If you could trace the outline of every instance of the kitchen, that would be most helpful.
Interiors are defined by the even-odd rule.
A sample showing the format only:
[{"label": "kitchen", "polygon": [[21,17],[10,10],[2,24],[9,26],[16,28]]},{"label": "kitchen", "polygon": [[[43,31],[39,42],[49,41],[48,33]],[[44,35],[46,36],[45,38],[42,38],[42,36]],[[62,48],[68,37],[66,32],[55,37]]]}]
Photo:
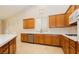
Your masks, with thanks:
[{"label": "kitchen", "polygon": [[[3,29],[0,29],[0,34],[1,32],[0,38],[1,42],[0,40],[0,53],[4,54],[9,53],[7,54],[12,54],[16,53],[17,54],[22,52],[22,55],[25,52],[27,55],[29,52],[31,53],[36,53],[32,51],[31,52],[30,51],[28,52],[28,50],[33,49],[31,48],[28,49],[26,48],[27,44],[38,45],[38,47],[35,48],[39,50],[35,52],[38,54],[39,54],[40,48],[38,49],[39,46],[41,45],[41,46],[56,47],[60,48],[60,49],[62,53],[58,52],[60,53],[58,54],[78,54],[79,52],[79,46],[77,36],[78,35],[77,30],[77,20],[74,18],[79,15],[76,15],[77,11],[76,11],[79,7],[78,5],[70,5],[72,6],[66,5],[51,5],[47,6],[49,5],[34,6],[28,5],[30,6],[18,6],[20,7],[15,6],[0,6],[2,9],[0,11],[1,14],[0,15],[5,17],[2,17],[3,20],[1,20],[0,27]],[[6,9],[6,11],[10,8],[11,12],[7,12],[6,13],[2,11],[5,11],[5,7]],[[49,54],[52,52],[53,55],[55,53],[57,54],[58,53],[55,49],[55,52],[53,52],[51,51]],[[14,10],[12,10],[12,8],[11,7],[14,7]],[[13,11],[16,11],[15,15],[14,13],[15,12],[12,12]],[[13,41],[13,43],[10,44],[11,41]],[[42,50],[41,54],[44,53]],[[7,47],[7,48],[4,47],[8,46]],[[13,14],[14,14],[14,15],[10,15]],[[8,39],[9,41],[6,40]],[[7,13],[8,15],[6,15]],[[12,46],[10,45],[12,44]],[[30,47],[29,45],[28,47]],[[13,51],[12,49],[13,47]],[[50,49],[52,50],[54,49]],[[75,15],[77,16],[74,16]],[[74,19],[76,20],[73,20]],[[24,49],[24,52],[23,51]]]}]

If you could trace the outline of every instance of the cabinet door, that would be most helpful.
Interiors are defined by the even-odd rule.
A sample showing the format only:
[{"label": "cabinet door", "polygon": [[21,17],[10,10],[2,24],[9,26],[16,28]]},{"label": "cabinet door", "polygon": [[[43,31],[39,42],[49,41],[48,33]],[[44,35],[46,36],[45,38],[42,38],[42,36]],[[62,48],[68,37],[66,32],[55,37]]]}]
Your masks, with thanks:
[{"label": "cabinet door", "polygon": [[64,43],[64,36],[60,35],[60,45],[63,49]]},{"label": "cabinet door", "polygon": [[64,45],[63,49],[65,54],[69,54],[69,39],[65,37],[64,38]]},{"label": "cabinet door", "polygon": [[75,5],[77,6],[74,8],[78,9],[79,7],[79,5]]},{"label": "cabinet door", "polygon": [[34,28],[34,24],[35,24],[34,18],[30,18],[28,19],[24,19],[23,22],[23,28],[26,29],[33,29]]},{"label": "cabinet door", "polygon": [[70,7],[67,12],[68,13],[72,14],[70,13],[74,12],[75,8],[75,5],[74,5],[70,6]]},{"label": "cabinet door", "polygon": [[28,40],[28,34],[22,33],[21,36],[21,41],[23,42],[27,42]]},{"label": "cabinet door", "polygon": [[77,42],[77,54],[79,54],[79,42]]},{"label": "cabinet door", "polygon": [[69,19],[70,13],[66,13],[65,16],[65,26],[69,26]]},{"label": "cabinet door", "polygon": [[40,34],[39,37],[38,41],[40,44],[44,44],[44,34]]},{"label": "cabinet door", "polygon": [[55,16],[49,16],[49,28],[57,27],[56,26],[56,21]]},{"label": "cabinet door", "polygon": [[9,52],[10,54],[14,54],[16,51],[16,38],[14,38],[11,42],[10,40],[9,47]]},{"label": "cabinet door", "polygon": [[0,53],[3,54],[9,54],[9,46],[10,45],[6,44],[5,45],[1,47],[1,52]]},{"label": "cabinet door", "polygon": [[44,35],[45,39],[44,40],[45,44],[50,45],[51,45],[51,35],[47,34]]},{"label": "cabinet door", "polygon": [[10,44],[9,49],[9,53],[12,54],[14,53],[13,48],[14,50],[14,44],[12,44],[14,43]]},{"label": "cabinet door", "polygon": [[71,54],[75,54],[76,52],[76,42],[72,40],[70,40],[70,48],[69,53]]},{"label": "cabinet door", "polygon": [[58,35],[52,35],[51,38],[51,44],[57,46],[61,45],[60,44],[60,38],[59,40]]},{"label": "cabinet door", "polygon": [[10,54],[8,52],[8,48],[1,53],[3,54]]},{"label": "cabinet door", "polygon": [[72,46],[70,46],[69,51],[70,54],[75,54],[76,52],[74,47]]},{"label": "cabinet door", "polygon": [[34,34],[34,43],[39,43],[39,34]]},{"label": "cabinet door", "polygon": [[64,15],[63,14],[61,15],[56,15],[56,27],[64,27]]}]

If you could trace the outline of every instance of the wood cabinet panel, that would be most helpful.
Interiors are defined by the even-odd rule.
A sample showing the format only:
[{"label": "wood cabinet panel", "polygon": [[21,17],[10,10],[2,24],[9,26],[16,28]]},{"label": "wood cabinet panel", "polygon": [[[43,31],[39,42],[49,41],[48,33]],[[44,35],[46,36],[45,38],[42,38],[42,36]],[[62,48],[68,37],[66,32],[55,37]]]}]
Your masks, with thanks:
[{"label": "wood cabinet panel", "polygon": [[56,21],[55,16],[49,16],[49,28],[56,27]]},{"label": "wood cabinet panel", "polygon": [[69,52],[71,54],[76,54],[76,52],[75,48],[70,45]]},{"label": "wood cabinet panel", "polygon": [[65,26],[69,26],[69,19],[70,13],[66,14],[65,15]]},{"label": "wood cabinet panel", "polygon": [[65,54],[69,54],[69,39],[65,37],[64,38],[64,45],[63,49]]},{"label": "wood cabinet panel", "polygon": [[61,14],[57,15],[49,16],[49,28],[58,27],[64,27],[64,14]]},{"label": "wood cabinet panel", "polygon": [[12,40],[1,47],[0,48],[0,54],[12,54],[16,53],[16,37],[12,39]]},{"label": "wood cabinet panel", "polygon": [[45,44],[50,45],[51,45],[51,35],[44,34],[46,35],[44,35],[45,39],[44,40]]},{"label": "wood cabinet panel", "polygon": [[40,34],[39,37],[39,42],[40,44],[44,44],[44,34]]},{"label": "wood cabinet panel", "polygon": [[71,7],[67,10],[67,14],[68,13],[72,14],[70,13],[74,12],[75,8],[75,5],[74,5],[70,6]]},{"label": "wood cabinet panel", "polygon": [[56,27],[64,27],[64,15],[63,14],[61,15],[56,15]]},{"label": "wood cabinet panel", "polygon": [[14,54],[16,51],[16,38],[14,38],[11,42],[10,40],[9,47],[9,54]]},{"label": "wood cabinet panel", "polygon": [[9,54],[9,47],[8,49],[9,45],[7,44],[6,44],[0,48],[0,54]]},{"label": "wood cabinet panel", "polygon": [[77,42],[77,54],[79,54],[79,42]]},{"label": "wood cabinet panel", "polygon": [[37,34],[34,34],[34,43],[39,43],[39,36],[41,35]]},{"label": "wood cabinet panel", "polygon": [[63,49],[64,45],[64,36],[60,35],[60,45]]},{"label": "wood cabinet panel", "polygon": [[34,37],[34,43],[44,44],[44,35],[42,34],[35,34]]},{"label": "wood cabinet panel", "polygon": [[60,40],[58,35],[52,35],[51,38],[51,44],[57,46],[61,45],[60,44]]},{"label": "wood cabinet panel", "polygon": [[24,19],[23,22],[23,28],[26,29],[33,29],[35,25],[35,23],[34,18],[30,18],[28,19]]},{"label": "wood cabinet panel", "polygon": [[76,54],[76,42],[70,39],[70,44],[69,53],[72,54]]},{"label": "wood cabinet panel", "polygon": [[22,33],[21,36],[21,41],[23,42],[27,42],[28,40],[28,34]]},{"label": "wood cabinet panel", "polygon": [[79,5],[75,5],[75,9],[78,9],[79,7]]}]

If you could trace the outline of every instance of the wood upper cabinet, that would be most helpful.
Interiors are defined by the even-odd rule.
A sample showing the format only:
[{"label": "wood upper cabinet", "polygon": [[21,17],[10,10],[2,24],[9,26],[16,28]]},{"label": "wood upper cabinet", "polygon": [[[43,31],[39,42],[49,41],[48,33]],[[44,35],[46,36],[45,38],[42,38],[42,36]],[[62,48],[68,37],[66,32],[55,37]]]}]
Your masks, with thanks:
[{"label": "wood upper cabinet", "polygon": [[49,28],[58,27],[64,27],[64,14],[61,14],[57,15],[49,16]]},{"label": "wood upper cabinet", "polygon": [[78,9],[79,7],[79,5],[75,5],[76,7],[74,8]]},{"label": "wood upper cabinet", "polygon": [[67,11],[66,13],[68,14],[68,13],[72,14],[70,13],[74,12],[75,8],[75,5],[71,5]]},{"label": "wood upper cabinet", "polygon": [[28,19],[24,19],[23,22],[23,28],[26,29],[33,29],[35,26],[35,19],[34,18],[30,18]]},{"label": "wood upper cabinet", "polygon": [[60,14],[62,15],[56,15],[56,27],[64,27],[64,14]]},{"label": "wood upper cabinet", "polygon": [[69,17],[74,11],[76,6],[74,5],[72,5],[72,7],[71,5],[65,14],[65,26],[69,26]]},{"label": "wood upper cabinet", "polygon": [[22,33],[21,36],[21,41],[23,42],[27,42],[28,40],[28,34],[24,33]]},{"label": "wood upper cabinet", "polygon": [[56,27],[56,21],[55,16],[49,16],[49,28]]}]

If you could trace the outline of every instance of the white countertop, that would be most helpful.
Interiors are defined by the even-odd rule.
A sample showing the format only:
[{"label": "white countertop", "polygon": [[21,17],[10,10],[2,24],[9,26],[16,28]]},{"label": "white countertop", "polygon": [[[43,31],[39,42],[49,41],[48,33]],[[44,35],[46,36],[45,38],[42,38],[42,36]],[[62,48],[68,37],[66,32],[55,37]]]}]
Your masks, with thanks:
[{"label": "white countertop", "polygon": [[63,34],[65,33],[58,33],[46,32],[40,32],[42,33],[38,32],[23,32],[21,33],[33,34],[53,34],[58,35],[62,35],[72,40],[77,41],[78,41],[77,36],[71,36],[65,35],[69,33]]},{"label": "white countertop", "polygon": [[69,36],[65,34],[62,35],[74,41],[78,41],[77,36]]},{"label": "white countertop", "polygon": [[15,34],[0,34],[0,47],[12,40],[12,39],[18,35]]}]

